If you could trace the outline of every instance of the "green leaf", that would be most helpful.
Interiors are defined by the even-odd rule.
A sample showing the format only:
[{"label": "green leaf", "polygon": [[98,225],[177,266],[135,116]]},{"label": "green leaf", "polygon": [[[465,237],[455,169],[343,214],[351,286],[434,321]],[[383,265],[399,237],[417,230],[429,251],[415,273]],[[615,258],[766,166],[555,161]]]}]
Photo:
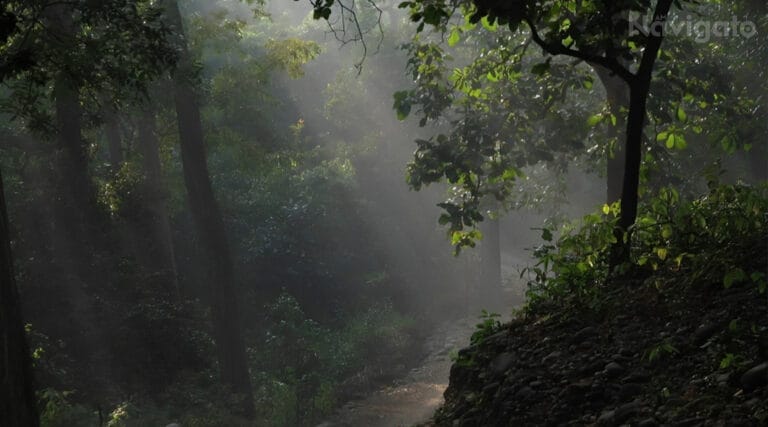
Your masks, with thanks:
[{"label": "green leaf", "polygon": [[451,47],[455,46],[460,40],[460,34],[458,28],[453,28],[447,40],[448,45]]},{"label": "green leaf", "polygon": [[687,142],[684,136],[682,135],[677,135],[675,138],[675,149],[680,150],[685,150],[687,147]]},{"label": "green leaf", "polygon": [[480,20],[482,26],[487,30],[491,32],[495,32],[498,28],[498,24],[494,21],[493,23],[490,23],[488,17],[486,16]]},{"label": "green leaf", "polygon": [[670,133],[667,138],[666,143],[666,147],[669,149],[673,149],[675,146],[676,141],[676,137],[674,133]]},{"label": "green leaf", "polygon": [[679,106],[677,110],[677,119],[681,122],[686,122],[687,120],[687,115],[682,106]]},{"label": "green leaf", "polygon": [[409,95],[408,91],[399,91],[394,94],[394,103],[393,107],[396,111],[397,116],[398,120],[403,120],[407,118],[411,110],[411,103],[409,100]]},{"label": "green leaf", "polygon": [[725,274],[723,278],[723,283],[725,288],[730,288],[735,284],[745,280],[747,276],[745,272],[740,268],[737,267],[732,269]]},{"label": "green leaf", "polygon": [[589,117],[587,123],[589,126],[593,127],[602,121],[603,117],[602,113],[598,113]]}]

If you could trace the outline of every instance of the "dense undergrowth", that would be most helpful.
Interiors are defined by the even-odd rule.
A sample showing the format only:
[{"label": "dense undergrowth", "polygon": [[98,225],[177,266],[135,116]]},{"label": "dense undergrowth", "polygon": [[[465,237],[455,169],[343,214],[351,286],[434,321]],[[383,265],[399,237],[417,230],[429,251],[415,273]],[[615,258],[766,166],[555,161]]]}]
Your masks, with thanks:
[{"label": "dense undergrowth", "polygon": [[540,306],[582,309],[586,307],[597,309],[606,296],[603,291],[617,278],[624,277],[637,279],[649,278],[661,287],[664,277],[674,277],[685,285],[721,283],[727,288],[737,283],[745,282],[756,286],[762,294],[766,291],[765,259],[755,255],[765,250],[768,227],[768,185],[759,186],[731,185],[713,186],[708,194],[695,200],[683,200],[674,188],[663,188],[643,205],[636,223],[631,230],[631,259],[611,272],[609,266],[611,246],[617,241],[613,231],[618,217],[619,204],[603,206],[601,211],[586,216],[579,221],[562,226],[559,237],[554,242],[555,229],[543,228],[542,238],[546,242],[534,251],[538,264],[523,272],[529,275],[528,310],[535,313]]},{"label": "dense undergrowth", "polygon": [[684,201],[673,189],[663,189],[646,203],[632,233],[632,259],[612,272],[607,268],[617,207],[606,206],[598,213],[586,216],[581,223],[564,226],[556,240],[553,229],[543,229],[544,244],[536,250],[539,263],[530,269],[529,303],[510,324],[502,325],[488,316],[480,323],[469,347],[459,352],[453,367],[445,405],[437,413],[433,423],[443,426],[582,425],[764,425],[768,420],[768,300],[766,289],[768,256],[768,186],[714,185],[704,197]]},{"label": "dense undergrowth", "polygon": [[[285,292],[265,307],[265,321],[260,330],[249,335],[254,339],[249,343],[252,380],[257,386],[255,396],[257,413],[253,422],[233,416],[232,402],[224,397],[229,395],[217,387],[215,370],[210,366],[200,372],[183,372],[173,384],[157,395],[126,395],[123,401],[113,407],[86,405],[77,390],[44,389],[39,393],[42,425],[54,427],[97,426],[138,426],[161,425],[177,422],[185,426],[243,425],[270,426],[288,426],[311,425],[330,413],[352,393],[365,391],[374,383],[397,371],[397,366],[405,367],[419,349],[415,344],[416,332],[413,319],[398,312],[386,301],[357,312],[343,314],[334,325],[323,325],[306,315],[295,298]],[[34,353],[38,371],[60,369],[54,356],[55,347],[40,334],[32,332],[35,344]],[[198,338],[202,349],[212,350],[209,337],[202,333]],[[54,371],[47,374],[64,376],[67,372]]]}]

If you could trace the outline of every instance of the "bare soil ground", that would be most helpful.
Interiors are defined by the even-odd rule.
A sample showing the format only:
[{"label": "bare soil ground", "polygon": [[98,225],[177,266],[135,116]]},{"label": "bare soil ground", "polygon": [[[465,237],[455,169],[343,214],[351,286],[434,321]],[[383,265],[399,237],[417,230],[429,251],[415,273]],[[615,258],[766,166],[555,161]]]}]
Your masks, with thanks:
[{"label": "bare soil ground", "polygon": [[466,319],[459,322],[446,323],[425,343],[430,352],[417,369],[413,369],[404,377],[370,394],[364,398],[347,403],[330,419],[317,427],[394,427],[409,426],[425,421],[431,417],[437,407],[443,403],[443,394],[448,385],[450,367],[452,363],[450,355],[458,349],[467,345],[476,321],[472,319]]}]

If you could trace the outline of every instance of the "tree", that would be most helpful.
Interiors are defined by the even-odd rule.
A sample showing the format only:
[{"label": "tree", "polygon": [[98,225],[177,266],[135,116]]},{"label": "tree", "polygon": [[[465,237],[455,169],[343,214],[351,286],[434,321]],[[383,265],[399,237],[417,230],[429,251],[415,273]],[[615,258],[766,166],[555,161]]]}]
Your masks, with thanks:
[{"label": "tree", "polygon": [[146,106],[139,114],[138,121],[138,147],[141,154],[144,177],[142,188],[142,192],[145,199],[146,210],[143,222],[147,224],[151,247],[145,257],[147,265],[151,271],[159,273],[159,278],[165,286],[164,291],[176,301],[179,297],[181,292],[179,286],[174,246],[168,211],[166,205],[166,194],[167,190],[163,177],[159,149],[160,143],[157,136],[156,127],[156,118],[150,106]]},{"label": "tree", "polygon": [[[54,142],[54,169],[60,174],[54,185],[57,189],[52,194],[58,232],[42,233],[41,246],[46,246],[45,239],[55,239],[58,249],[77,264],[74,273],[94,282],[93,260],[81,244],[99,234],[82,232],[101,223],[89,169],[89,158],[83,136],[87,98],[81,96],[88,88],[97,92],[105,87],[141,89],[150,78],[173,61],[173,53],[162,43],[164,30],[153,17],[154,8],[142,1],[120,0],[100,2],[74,1],[64,4],[41,0],[3,2],[0,12],[2,46],[0,50],[0,80],[9,87],[2,102],[2,110],[38,134]],[[24,335],[11,257],[5,198],[1,196],[0,244],[2,251],[0,317],[3,337],[0,352],[4,355],[0,383],[2,388],[0,425],[37,426],[36,399],[32,385],[30,359]],[[45,285],[52,286],[62,282],[71,285],[73,297],[86,298],[81,286],[69,277],[67,269],[46,265],[53,272]],[[38,149],[53,150],[43,145],[30,144],[21,148],[31,157],[39,155]],[[45,263],[60,264],[52,255]],[[77,325],[70,327],[81,335],[84,331]],[[67,306],[64,301],[56,301],[57,306]],[[122,60],[119,67],[114,67],[118,57]]]},{"label": "tree", "polygon": [[[0,174],[0,356],[0,410],[0,425],[11,427],[35,427],[39,425],[39,418],[32,371],[32,362],[29,351],[14,270],[14,265],[3,181]],[[26,60],[28,53],[17,51],[3,57],[3,65],[0,71],[0,82],[26,70],[31,64]],[[13,34],[7,30],[13,27],[17,18],[13,13],[4,10],[0,17],[4,22],[4,31],[0,36],[3,46]]]},{"label": "tree", "polygon": [[[527,26],[532,41],[548,55],[571,57],[602,69],[627,83],[629,90],[629,103],[624,148],[625,161],[621,197],[621,210],[615,233],[616,243],[612,257],[614,265],[629,258],[629,235],[637,214],[643,134],[648,99],[655,65],[664,36],[664,26],[674,0],[659,0],[654,6],[647,2],[621,1],[612,2],[596,1],[540,4],[532,1],[518,1],[514,2],[478,0],[471,2],[460,2],[470,16],[470,22],[478,22],[484,18],[491,24],[497,23],[508,26],[514,31],[523,25]],[[450,16],[448,4],[444,1],[436,2],[411,1],[400,5],[409,8],[414,21],[443,27]],[[652,13],[652,20],[647,33],[628,36],[626,30],[630,24],[624,17],[631,12],[645,14]],[[461,220],[471,226],[475,219],[470,215]],[[460,209],[455,215],[463,215]],[[476,201],[469,204],[476,206]]]},{"label": "tree", "polygon": [[0,425],[11,427],[36,427],[39,423],[32,373],[32,365],[25,331],[22,319],[21,308],[14,272],[7,213],[2,179],[0,176],[0,356],[0,416]]},{"label": "tree", "polygon": [[190,208],[202,249],[208,261],[208,276],[210,305],[221,381],[228,386],[243,399],[241,408],[245,416],[253,415],[253,396],[248,369],[237,298],[235,294],[235,284],[232,257],[223,220],[213,190],[208,170],[204,136],[198,99],[194,84],[196,74],[194,64],[185,41],[181,15],[176,0],[169,0],[165,3],[168,22],[176,29],[178,46],[181,52],[179,63],[173,74],[173,88],[181,151],[184,178]]}]

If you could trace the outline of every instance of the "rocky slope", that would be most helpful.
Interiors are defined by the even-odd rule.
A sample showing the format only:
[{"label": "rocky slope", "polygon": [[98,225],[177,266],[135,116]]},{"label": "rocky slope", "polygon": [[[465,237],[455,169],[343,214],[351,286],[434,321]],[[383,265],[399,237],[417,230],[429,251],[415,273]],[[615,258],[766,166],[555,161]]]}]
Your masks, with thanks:
[{"label": "rocky slope", "polygon": [[428,425],[485,427],[496,426],[581,425],[631,426],[768,426],[768,296],[751,284],[725,289],[720,285],[686,287],[673,281],[638,280],[617,281],[604,290],[597,307],[566,310],[561,308],[541,309],[535,314],[521,316],[478,344],[462,350],[459,359],[451,368],[450,385],[445,394],[446,402]]}]

